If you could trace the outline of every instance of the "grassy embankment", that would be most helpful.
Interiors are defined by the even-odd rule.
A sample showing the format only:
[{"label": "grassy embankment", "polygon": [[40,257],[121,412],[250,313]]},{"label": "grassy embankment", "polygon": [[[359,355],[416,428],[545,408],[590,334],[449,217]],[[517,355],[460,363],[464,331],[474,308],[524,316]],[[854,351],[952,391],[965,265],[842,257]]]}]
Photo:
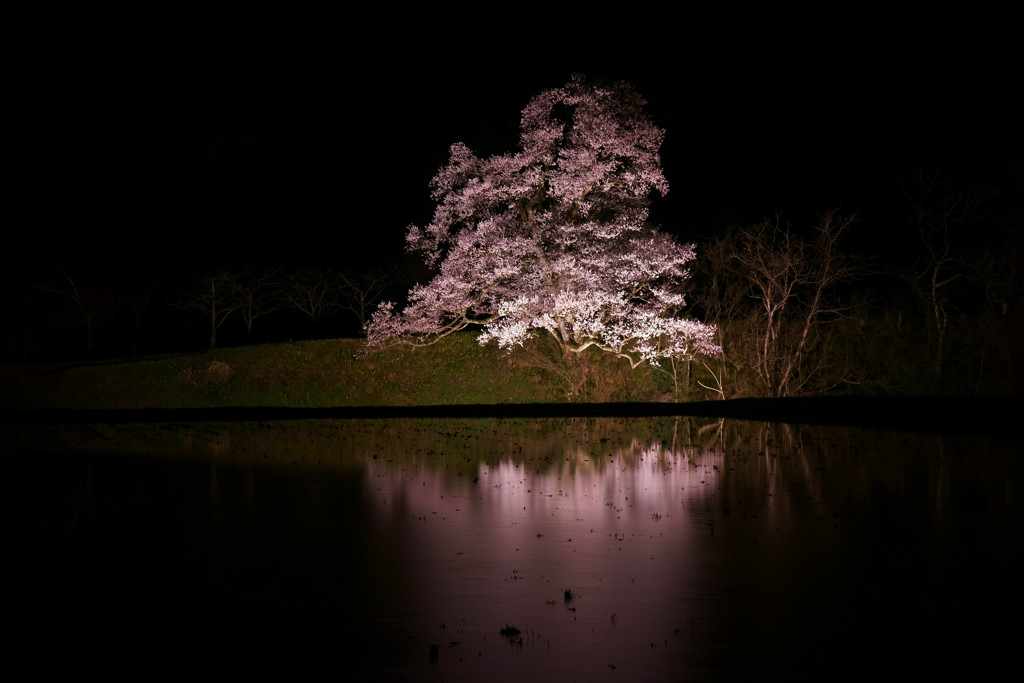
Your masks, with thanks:
[{"label": "grassy embankment", "polygon": [[1017,435],[1016,421],[1024,410],[1024,398],[1017,396],[995,397],[948,396],[944,397],[820,397],[710,401],[704,391],[685,397],[694,403],[668,405],[673,383],[667,375],[643,366],[635,370],[607,354],[592,354],[582,368],[587,378],[587,395],[567,396],[568,383],[553,370],[537,367],[537,358],[524,351],[508,354],[491,345],[481,347],[472,334],[454,335],[429,348],[398,348],[362,356],[363,340],[337,339],[219,349],[202,353],[96,362],[0,367],[0,420],[17,421],[22,410],[70,410],[201,409],[230,407],[309,408],[470,405],[561,404],[569,411],[584,409],[583,401],[617,402],[616,415],[629,413],[630,405],[649,415],[654,402],[667,410],[684,409],[682,414],[824,424],[855,424],[930,431],[963,431]]},{"label": "grassy embankment", "polygon": [[[523,365],[522,359],[499,350],[494,345],[480,346],[472,334],[453,335],[428,348],[397,348],[362,356],[364,341],[356,339],[323,340],[220,349],[194,354],[72,364],[0,367],[0,409],[66,408],[70,409],[199,408],[230,406],[318,407],[530,403],[567,402],[566,384],[552,373]],[[631,400],[664,400],[648,372],[635,372]]]}]

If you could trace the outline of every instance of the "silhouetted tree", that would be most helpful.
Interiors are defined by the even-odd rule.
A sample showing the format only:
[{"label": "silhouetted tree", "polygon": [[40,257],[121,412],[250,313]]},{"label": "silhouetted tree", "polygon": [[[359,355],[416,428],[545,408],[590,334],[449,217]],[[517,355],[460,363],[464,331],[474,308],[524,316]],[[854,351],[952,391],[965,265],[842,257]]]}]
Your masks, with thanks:
[{"label": "silhouetted tree", "polygon": [[246,328],[247,338],[251,339],[255,321],[271,314],[280,308],[284,304],[285,278],[281,269],[276,266],[250,265],[242,268],[238,271],[234,285],[238,302],[238,308]]},{"label": "silhouetted tree", "polygon": [[341,275],[335,268],[314,266],[305,266],[293,271],[286,277],[283,296],[284,300],[310,320],[316,330],[321,320],[331,312],[338,308],[343,289]]},{"label": "silhouetted tree", "polygon": [[903,276],[926,307],[930,330],[933,337],[932,368],[937,375],[942,372],[951,315],[955,309],[955,289],[968,274],[968,265],[963,259],[963,246],[957,244],[957,237],[978,219],[982,201],[978,194],[969,190],[955,189],[948,178],[939,170],[918,169],[906,184],[905,193],[911,207],[910,220],[914,226],[921,250],[919,258],[904,271]]},{"label": "silhouetted tree", "polygon": [[340,288],[339,293],[339,306],[352,312],[357,318],[360,330],[364,330],[373,309],[379,304],[385,292],[394,281],[393,269],[374,268],[358,271],[339,273]]},{"label": "silhouetted tree", "polygon": [[57,265],[52,268],[49,277],[35,283],[35,288],[53,295],[69,306],[77,323],[84,331],[84,344],[86,351],[91,353],[95,350],[97,329],[101,323],[113,317],[118,307],[116,297],[111,287],[100,281],[98,277],[91,277],[75,274],[63,266]]},{"label": "silhouetted tree", "polygon": [[205,319],[209,335],[209,349],[217,348],[217,332],[229,317],[241,308],[242,304],[238,292],[238,273],[231,268],[223,267],[217,269],[203,270],[192,274],[185,288],[174,297],[172,304],[181,310],[201,316]]},{"label": "silhouetted tree", "polygon": [[154,298],[163,282],[163,278],[152,270],[129,269],[120,275],[116,290],[118,299],[129,312],[131,319],[131,337],[129,341],[132,352],[137,355],[141,350],[144,322],[151,309]]}]

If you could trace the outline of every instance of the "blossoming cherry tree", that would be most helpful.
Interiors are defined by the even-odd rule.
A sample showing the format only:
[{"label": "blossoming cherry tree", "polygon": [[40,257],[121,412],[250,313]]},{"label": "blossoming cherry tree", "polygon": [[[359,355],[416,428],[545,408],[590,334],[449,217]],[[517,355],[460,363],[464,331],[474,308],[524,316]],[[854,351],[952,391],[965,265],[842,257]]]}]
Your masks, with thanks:
[{"label": "blossoming cherry tree", "polygon": [[581,353],[592,346],[628,360],[632,367],[668,357],[684,358],[717,353],[713,326],[682,316],[687,265],[695,256],[693,244],[679,244],[648,222],[651,194],[669,191],[659,160],[664,133],[643,112],[644,101],[630,84],[593,85],[576,75],[567,85],[536,95],[522,112],[520,144],[517,152],[482,159],[461,142],[451,146],[449,162],[432,178],[432,198],[438,203],[431,223],[423,228],[411,226],[406,237],[409,250],[420,252],[437,273],[430,282],[413,287],[404,310],[389,302],[383,303],[367,325],[368,341],[377,347],[397,342],[424,345],[469,326],[480,328],[480,343],[495,341],[502,349],[521,344],[536,333],[551,335],[564,354]]}]

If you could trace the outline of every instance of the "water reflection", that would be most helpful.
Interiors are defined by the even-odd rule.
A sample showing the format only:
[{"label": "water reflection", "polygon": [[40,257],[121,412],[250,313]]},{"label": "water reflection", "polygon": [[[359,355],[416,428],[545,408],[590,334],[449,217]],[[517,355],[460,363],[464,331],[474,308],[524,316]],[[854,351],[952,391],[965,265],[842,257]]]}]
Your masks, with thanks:
[{"label": "water reflection", "polygon": [[[326,670],[378,680],[510,680],[530,676],[553,680],[701,680],[757,677],[835,679],[897,666],[915,674],[961,667],[975,675],[1005,660],[1010,634],[999,626],[1020,608],[1020,440],[678,418],[566,419],[336,421],[219,425],[105,426],[15,429],[3,435],[9,556],[24,558],[16,581],[28,587],[8,617],[21,628],[17,650],[75,651],[76,659],[126,674],[202,664],[227,674]],[[104,620],[115,623],[101,636],[89,626]]]},{"label": "water reflection", "polygon": [[[566,443],[537,429],[534,441],[511,439],[506,453],[476,459],[477,448],[496,436],[492,429],[476,436],[464,432],[454,451],[438,457],[432,465],[409,469],[401,458],[370,460],[367,469],[375,530],[383,537],[400,538],[416,580],[427,576],[427,590],[417,590],[416,622],[406,627],[419,628],[426,640],[447,642],[448,676],[480,676],[476,661],[493,670],[524,676],[539,672],[568,679],[601,677],[620,670],[642,678],[662,671],[686,647],[680,636],[688,626],[685,601],[701,599],[686,587],[706,567],[712,531],[712,504],[722,453],[694,446],[666,447],[647,424],[644,429],[619,431],[612,424],[593,434],[594,424],[562,424],[573,437]],[[521,648],[509,648],[499,632],[502,625],[513,625],[525,634]],[[419,668],[416,653],[410,653],[408,674]],[[397,611],[411,618],[409,605],[397,605]],[[461,463],[472,462],[468,472]]]}]

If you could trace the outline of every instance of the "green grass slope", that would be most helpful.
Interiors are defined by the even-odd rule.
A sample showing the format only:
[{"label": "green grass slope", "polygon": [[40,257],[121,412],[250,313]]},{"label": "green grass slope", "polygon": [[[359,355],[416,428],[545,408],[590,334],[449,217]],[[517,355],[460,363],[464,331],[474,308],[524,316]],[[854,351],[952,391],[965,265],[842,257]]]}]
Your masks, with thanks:
[{"label": "green grass slope", "polygon": [[68,408],[196,408],[230,406],[308,407],[528,403],[567,401],[565,390],[557,378],[516,362],[514,357],[492,346],[479,346],[474,335],[464,334],[447,337],[431,347],[420,348],[400,347],[364,355],[364,341],[355,339],[322,340],[220,349],[196,354],[59,365],[12,366],[0,368],[0,409]]}]

